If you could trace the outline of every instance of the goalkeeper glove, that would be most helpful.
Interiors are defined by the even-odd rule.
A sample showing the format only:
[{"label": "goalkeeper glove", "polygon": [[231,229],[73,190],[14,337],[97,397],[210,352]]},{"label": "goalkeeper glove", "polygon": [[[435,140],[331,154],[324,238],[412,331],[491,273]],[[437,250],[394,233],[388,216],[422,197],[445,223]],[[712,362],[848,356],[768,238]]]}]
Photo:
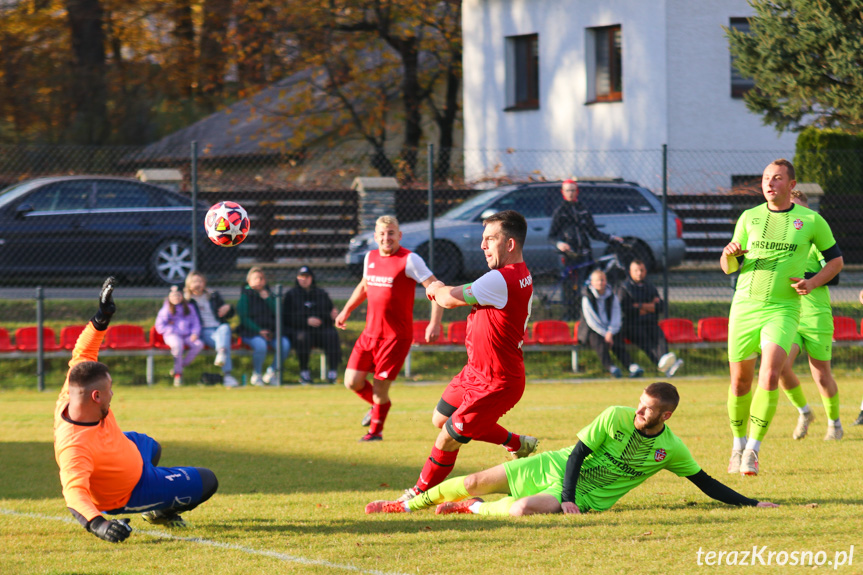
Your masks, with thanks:
[{"label": "goalkeeper glove", "polygon": [[112,543],[117,543],[126,540],[132,532],[132,528],[129,525],[129,519],[125,518],[118,520],[107,520],[101,516],[97,516],[88,523],[87,529],[99,538]]},{"label": "goalkeeper glove", "polygon": [[116,280],[112,275],[104,281],[99,298],[99,310],[90,321],[97,330],[103,331],[107,328],[112,316],[116,310],[112,295]]}]

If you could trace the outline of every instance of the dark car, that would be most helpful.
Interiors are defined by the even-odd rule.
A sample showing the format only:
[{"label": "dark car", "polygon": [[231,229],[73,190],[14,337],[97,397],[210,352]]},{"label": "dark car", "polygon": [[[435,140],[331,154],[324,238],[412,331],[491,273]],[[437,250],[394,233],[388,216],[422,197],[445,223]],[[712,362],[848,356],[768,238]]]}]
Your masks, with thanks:
[{"label": "dark car", "polygon": [[[126,277],[147,278],[162,283],[181,283],[192,268],[191,198],[169,190],[132,179],[92,176],[66,176],[41,178],[22,182],[0,191],[0,265],[6,280],[31,276],[50,276],[56,280],[69,275],[112,274]],[[196,225],[199,268],[205,272],[233,269],[237,257],[235,252],[213,245],[206,236],[202,222],[208,206],[199,203],[200,225]]]},{"label": "dark car", "polygon": [[[435,219],[435,275],[447,283],[461,277],[475,277],[487,271],[487,263],[481,250],[482,220],[498,211],[513,209],[525,216],[529,227],[523,255],[534,275],[557,273],[560,254],[548,237],[553,212],[562,203],[561,182],[536,182],[512,185],[481,192]],[[593,214],[597,227],[607,233],[623,237],[629,247],[628,259],[637,258],[645,262],[649,270],[661,268],[663,245],[663,221],[661,201],[649,190],[635,183],[618,180],[595,180],[579,179],[578,184],[580,202]],[[427,221],[400,224],[402,235],[401,245],[427,258],[429,251],[429,226]],[[685,244],[682,238],[682,222],[671,210],[666,215],[668,238],[667,266],[678,266],[685,256]],[[346,262],[353,271],[359,273],[365,253],[376,246],[372,232],[366,232],[351,239]],[[599,258],[610,250],[604,242],[593,240],[592,245],[594,258]]]}]

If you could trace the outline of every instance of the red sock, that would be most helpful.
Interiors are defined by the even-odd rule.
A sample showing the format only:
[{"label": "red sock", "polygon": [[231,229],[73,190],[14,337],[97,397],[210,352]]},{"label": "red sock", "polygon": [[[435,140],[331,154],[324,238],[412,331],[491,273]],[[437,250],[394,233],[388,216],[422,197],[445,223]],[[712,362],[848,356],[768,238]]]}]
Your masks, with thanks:
[{"label": "red sock", "polygon": [[500,445],[504,445],[510,448],[514,443],[514,449],[517,450],[520,445],[520,440],[518,434],[508,432],[505,428],[497,424],[494,424],[486,431],[479,436],[475,436],[474,439],[480,441]]},{"label": "red sock", "polygon": [[368,403],[373,405],[373,386],[366,380],[363,387],[355,392],[359,397]]},{"label": "red sock", "polygon": [[384,404],[380,404],[372,403],[372,410],[371,421],[369,429],[369,433],[374,434],[378,434],[382,432],[386,418],[391,406],[391,402],[388,402]]},{"label": "red sock", "polygon": [[445,480],[452,470],[458,455],[458,451],[448,452],[433,447],[431,453],[422,470],[416,485],[422,490],[425,491],[439,484]]}]

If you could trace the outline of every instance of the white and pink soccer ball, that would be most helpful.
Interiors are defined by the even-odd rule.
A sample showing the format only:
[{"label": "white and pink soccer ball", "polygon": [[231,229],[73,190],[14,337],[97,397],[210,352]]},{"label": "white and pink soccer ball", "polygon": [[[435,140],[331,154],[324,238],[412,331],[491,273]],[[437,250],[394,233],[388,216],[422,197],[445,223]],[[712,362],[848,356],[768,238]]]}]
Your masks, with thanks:
[{"label": "white and pink soccer ball", "polygon": [[205,229],[210,240],[217,245],[224,247],[235,247],[244,241],[250,231],[250,221],[247,213],[241,205],[235,202],[225,201],[213,205],[208,211],[205,217]]}]

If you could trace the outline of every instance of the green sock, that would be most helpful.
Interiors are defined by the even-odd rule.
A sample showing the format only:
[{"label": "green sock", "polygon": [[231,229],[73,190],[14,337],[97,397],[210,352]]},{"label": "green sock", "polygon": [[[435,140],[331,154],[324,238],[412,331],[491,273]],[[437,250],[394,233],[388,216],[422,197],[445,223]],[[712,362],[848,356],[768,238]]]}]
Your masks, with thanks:
[{"label": "green sock", "polygon": [[762,441],[766,434],[777,409],[779,390],[768,391],[758,387],[752,400],[750,415],[750,438],[758,441]]},{"label": "green sock", "polygon": [[838,391],[834,396],[829,398],[822,396],[822,402],[828,417],[831,420],[835,420],[839,419],[839,408],[840,404],[839,399],[839,393]]},{"label": "green sock", "polygon": [[464,482],[465,476],[460,476],[451,478],[409,500],[408,505],[412,512],[448,501],[459,501],[471,497],[464,486]]},{"label": "green sock", "polygon": [[729,388],[727,406],[732,433],[734,438],[741,438],[746,436],[746,422],[750,412],[750,405],[752,401],[752,394],[751,390],[744,395],[739,397],[734,395],[730,387]]},{"label": "green sock", "polygon": [[785,393],[792,405],[799,410],[806,406],[807,402],[804,394],[802,388],[799,384],[798,386],[790,390],[784,390]]},{"label": "green sock", "polygon": [[485,502],[480,505],[479,510],[479,515],[502,516],[508,516],[510,509],[517,499],[511,496],[507,496],[497,501],[491,502]]}]

